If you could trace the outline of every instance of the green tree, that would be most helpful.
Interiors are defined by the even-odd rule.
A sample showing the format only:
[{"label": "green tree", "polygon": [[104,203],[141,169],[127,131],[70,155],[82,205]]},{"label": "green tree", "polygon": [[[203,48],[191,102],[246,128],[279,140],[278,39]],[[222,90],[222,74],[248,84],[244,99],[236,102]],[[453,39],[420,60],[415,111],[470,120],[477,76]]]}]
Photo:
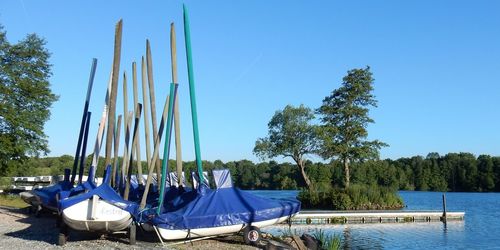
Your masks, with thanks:
[{"label": "green tree", "polygon": [[51,74],[51,66],[48,60],[50,55],[45,47],[45,41],[35,34],[30,34],[16,44],[11,44],[7,41],[6,33],[0,25],[0,143],[0,176],[8,172],[9,161],[21,161],[26,160],[28,156],[38,156],[49,152],[47,137],[43,130],[45,122],[50,118],[50,106],[59,98],[51,92],[49,81]]},{"label": "green tree", "polygon": [[244,189],[255,189],[255,184],[256,186],[255,179],[255,170],[254,172],[255,167],[254,163],[248,160],[241,160],[237,162],[236,163],[236,168],[237,168],[239,173],[240,173],[238,180],[238,186]]},{"label": "green tree", "polygon": [[480,155],[477,159],[477,163],[479,174],[479,179],[480,191],[493,191],[494,187],[495,187],[494,172],[493,173],[494,165],[493,160],[491,156],[487,155]]},{"label": "green tree", "polygon": [[494,178],[493,176],[495,183],[495,187],[494,191],[498,192],[499,190],[500,192],[500,157],[492,157],[493,165],[493,170]]},{"label": "green tree", "polygon": [[268,137],[258,139],[253,150],[254,154],[262,159],[269,158],[273,158],[278,156],[291,157],[300,170],[302,177],[307,187],[311,189],[311,182],[305,170],[305,163],[304,159],[305,155],[313,153],[316,149],[317,142],[316,135],[316,126],[310,123],[314,119],[314,115],[311,109],[302,105],[295,107],[288,105],[284,109],[276,112],[268,124]]},{"label": "green tree", "polygon": [[388,145],[377,140],[369,141],[367,139],[368,134],[367,129],[368,124],[375,121],[368,116],[370,107],[377,107],[377,101],[372,93],[373,89],[373,80],[369,66],[364,69],[355,69],[349,70],[343,79],[342,86],[334,91],[328,96],[324,98],[322,106],[317,111],[321,116],[322,126],[321,124],[320,135],[321,140],[320,155],[325,159],[336,158],[340,160],[344,166],[345,182],[345,187],[348,188],[350,183],[350,171],[349,167],[351,162],[360,160],[378,158],[380,148]]}]

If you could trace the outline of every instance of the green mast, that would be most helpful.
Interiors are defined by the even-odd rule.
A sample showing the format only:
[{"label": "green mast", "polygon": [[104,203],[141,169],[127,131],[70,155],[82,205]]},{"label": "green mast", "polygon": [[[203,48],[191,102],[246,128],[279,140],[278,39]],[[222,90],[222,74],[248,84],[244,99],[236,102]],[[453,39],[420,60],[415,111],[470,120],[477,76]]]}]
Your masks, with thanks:
[{"label": "green mast", "polygon": [[186,54],[187,58],[188,74],[190,95],[192,116],[193,128],[194,141],[195,149],[196,162],[200,184],[203,183],[203,172],[201,156],[200,151],[200,147],[198,127],[197,114],[197,110],[195,92],[194,77],[192,59],[191,46],[190,35],[189,22],[188,18],[187,9],[185,5],[183,5],[184,29],[185,38]]},{"label": "green mast", "polygon": [[173,118],[174,106],[176,95],[178,85],[175,83],[171,83],[170,88],[168,112],[167,118],[166,137],[164,148],[163,160],[162,163],[162,170],[160,190],[159,199],[159,204],[157,208],[157,214],[160,214],[164,199],[165,183],[168,172],[168,163],[170,151],[171,134],[172,128],[172,122]]}]

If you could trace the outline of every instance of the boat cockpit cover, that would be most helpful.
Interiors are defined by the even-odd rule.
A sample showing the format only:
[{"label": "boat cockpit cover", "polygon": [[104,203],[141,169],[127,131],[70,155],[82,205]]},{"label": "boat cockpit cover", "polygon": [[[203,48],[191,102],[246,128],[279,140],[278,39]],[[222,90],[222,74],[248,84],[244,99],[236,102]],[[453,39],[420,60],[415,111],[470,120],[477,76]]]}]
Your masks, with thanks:
[{"label": "boat cockpit cover", "polygon": [[284,199],[280,200],[260,197],[233,187],[212,190],[205,185],[201,185],[199,190],[195,190],[182,194],[178,199],[183,201],[182,205],[178,203],[175,209],[170,208],[166,208],[162,214],[156,216],[152,219],[152,223],[159,227],[174,230],[178,230],[202,228],[225,226],[241,224],[247,224],[290,216],[300,211],[300,202],[295,199]]},{"label": "boat cockpit cover", "polygon": [[137,212],[138,206],[136,203],[129,201],[123,199],[110,185],[111,166],[108,165],[105,172],[103,183],[99,186],[85,193],[78,195],[59,201],[60,210],[63,210],[85,200],[90,199],[95,195],[108,202],[134,215]]},{"label": "boat cockpit cover", "polygon": [[[179,178],[177,176],[177,172],[170,172],[169,175],[170,182],[170,186],[180,187],[179,186]],[[186,187],[186,181],[184,172],[182,172],[182,182],[181,186]]]},{"label": "boat cockpit cover", "polygon": [[96,189],[97,185],[94,180],[94,166],[91,166],[89,170],[89,175],[86,182],[80,183],[73,188],[69,190],[64,191],[66,190],[61,191],[59,195],[59,199],[65,199],[69,197],[74,196],[87,191],[88,190]]},{"label": "boat cockpit cover", "polygon": [[233,187],[230,173],[228,169],[224,169],[220,170],[214,170],[212,171],[214,178],[214,179],[216,186],[217,189],[224,188],[229,188]]},{"label": "boat cockpit cover", "polygon": [[[192,173],[191,171],[192,181],[192,185],[193,189],[198,189],[198,185],[199,181],[198,173],[193,171]],[[203,180],[205,185],[209,187],[208,172],[204,171],[203,174]]]}]

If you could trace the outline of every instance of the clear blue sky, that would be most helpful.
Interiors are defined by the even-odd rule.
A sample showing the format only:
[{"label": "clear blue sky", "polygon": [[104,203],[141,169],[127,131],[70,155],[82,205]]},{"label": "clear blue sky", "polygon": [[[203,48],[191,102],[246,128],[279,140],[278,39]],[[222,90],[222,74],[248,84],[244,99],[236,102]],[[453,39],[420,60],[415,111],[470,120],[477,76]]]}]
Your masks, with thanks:
[{"label": "clear blue sky", "polygon": [[[274,112],[288,104],[304,104],[312,108],[320,106],[322,99],[339,86],[348,69],[371,66],[375,81],[375,93],[380,105],[370,113],[376,122],[369,127],[370,138],[385,141],[391,146],[381,151],[381,158],[394,158],[438,152],[442,154],[463,151],[478,154],[500,155],[500,1],[484,1],[430,0],[424,1],[186,1],[190,14],[201,138],[202,158],[209,160],[257,160],[252,151],[256,138],[266,136],[267,124]],[[175,21],[177,33],[182,136],[184,159],[191,161],[194,157],[182,28],[182,1],[0,1],[0,23],[5,26],[9,41],[14,42],[33,32],[45,38],[52,56],[50,60],[53,65],[52,90],[61,97],[53,106],[51,120],[45,125],[52,156],[74,154],[91,61],[95,56],[99,61],[90,109],[93,113],[90,141],[94,142],[112,60],[114,25],[122,17],[124,22],[121,71],[126,70],[130,80],[131,64],[145,54],[145,39],[149,38],[152,44],[158,107],[162,107],[170,81],[169,23]],[[120,97],[117,111],[122,113],[122,101]]]}]

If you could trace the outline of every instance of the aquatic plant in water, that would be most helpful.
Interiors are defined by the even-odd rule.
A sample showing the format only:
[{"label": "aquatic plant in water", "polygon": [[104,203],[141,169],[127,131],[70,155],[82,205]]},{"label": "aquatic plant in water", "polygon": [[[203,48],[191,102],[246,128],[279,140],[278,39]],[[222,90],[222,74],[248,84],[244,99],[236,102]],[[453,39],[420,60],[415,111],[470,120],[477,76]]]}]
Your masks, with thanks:
[{"label": "aquatic plant in water", "polygon": [[341,236],[337,234],[328,234],[324,231],[320,229],[315,229],[317,230],[313,233],[313,237],[314,237],[321,242],[321,249],[328,250],[337,250],[341,248],[342,242]]}]

